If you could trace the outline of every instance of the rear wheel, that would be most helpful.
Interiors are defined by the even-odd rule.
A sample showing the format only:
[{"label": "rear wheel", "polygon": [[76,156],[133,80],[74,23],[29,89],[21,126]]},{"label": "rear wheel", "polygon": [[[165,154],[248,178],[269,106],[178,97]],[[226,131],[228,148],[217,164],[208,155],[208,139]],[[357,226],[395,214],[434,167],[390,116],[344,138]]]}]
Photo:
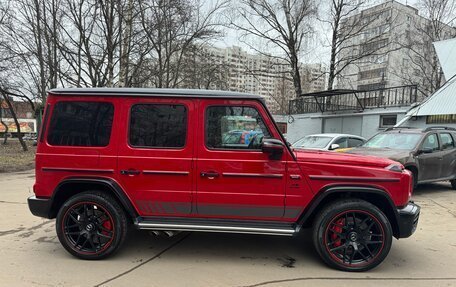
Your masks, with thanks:
[{"label": "rear wheel", "polygon": [[386,216],[375,206],[363,200],[352,199],[350,200],[342,200],[334,202],[325,207],[322,211],[316,218],[314,222],[313,239],[314,245],[318,253],[325,263],[334,268],[345,271],[366,271],[375,267],[381,263],[386,257],[391,247],[392,241],[392,231],[391,226]]},{"label": "rear wheel", "polygon": [[113,197],[100,192],[92,191],[75,195],[63,204],[58,213],[56,223],[56,229],[59,240],[65,249],[74,256],[84,259],[102,259],[116,252],[125,240],[128,226],[125,214]]}]

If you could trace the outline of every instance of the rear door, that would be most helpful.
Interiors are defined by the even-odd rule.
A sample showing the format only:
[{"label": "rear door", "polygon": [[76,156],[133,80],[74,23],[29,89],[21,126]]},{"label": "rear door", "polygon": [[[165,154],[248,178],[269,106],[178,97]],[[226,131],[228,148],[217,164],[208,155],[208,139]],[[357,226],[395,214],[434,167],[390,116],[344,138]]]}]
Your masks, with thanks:
[{"label": "rear door", "polygon": [[286,180],[286,160],[289,155],[286,148],[280,159],[270,159],[268,154],[262,152],[260,146],[262,138],[280,138],[278,132],[269,128],[273,125],[264,108],[259,102],[232,100],[222,100],[202,99],[199,108],[199,119],[197,153],[197,191],[196,195],[198,213],[200,217],[246,219],[276,220],[284,217],[285,190]]},{"label": "rear door", "polygon": [[442,148],[442,154],[443,158],[442,163],[442,171],[441,178],[455,177],[456,167],[456,148],[455,141],[453,137],[450,133],[444,132],[440,132],[440,140]]},{"label": "rear door", "polygon": [[196,124],[193,100],[177,98],[133,98],[124,100],[124,108],[122,112],[125,125],[120,129],[124,132],[120,142],[118,157],[119,180],[130,198],[136,204],[141,216],[185,216],[192,212],[192,176],[193,142],[194,136],[192,131]]}]

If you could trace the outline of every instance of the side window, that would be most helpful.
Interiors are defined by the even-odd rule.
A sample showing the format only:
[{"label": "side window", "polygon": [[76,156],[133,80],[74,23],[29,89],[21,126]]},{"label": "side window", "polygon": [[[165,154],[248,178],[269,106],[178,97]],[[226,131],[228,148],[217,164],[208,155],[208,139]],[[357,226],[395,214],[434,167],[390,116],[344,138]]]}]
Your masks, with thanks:
[{"label": "side window", "polygon": [[361,146],[364,142],[363,140],[356,138],[349,138],[348,143],[348,147],[356,147]]},{"label": "side window", "polygon": [[438,139],[436,134],[432,134],[428,136],[427,137],[424,141],[422,147],[422,149],[431,149],[434,151],[439,150],[439,146]]},{"label": "side window", "polygon": [[449,149],[453,149],[455,146],[453,138],[449,133],[441,133],[440,135],[442,147],[444,150]]},{"label": "side window", "polygon": [[114,107],[111,103],[101,102],[81,102],[66,101],[59,102],[55,105],[51,119],[47,141],[50,145],[61,146],[75,146],[98,147],[107,146],[109,143],[113,121]]},{"label": "side window", "polygon": [[224,149],[259,149],[263,138],[269,138],[270,134],[257,110],[253,107],[239,106],[214,106],[206,108],[205,121],[205,139],[207,148]]},{"label": "side window", "polygon": [[138,104],[131,107],[129,138],[130,145],[137,147],[166,148],[181,148],[185,146],[187,130],[187,110],[185,106],[181,105],[153,104]]},{"label": "side window", "polygon": [[337,139],[334,143],[334,144],[338,144],[339,146],[339,148],[347,148],[348,146],[347,138],[345,137],[344,137]]}]

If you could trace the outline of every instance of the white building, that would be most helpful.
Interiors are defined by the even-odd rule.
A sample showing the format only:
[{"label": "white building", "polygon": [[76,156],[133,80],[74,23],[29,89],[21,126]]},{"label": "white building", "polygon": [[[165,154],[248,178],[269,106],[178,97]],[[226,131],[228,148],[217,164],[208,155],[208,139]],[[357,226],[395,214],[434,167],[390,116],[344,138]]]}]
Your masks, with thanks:
[{"label": "white building", "polygon": [[[435,55],[430,38],[425,36],[426,31],[432,28],[430,20],[420,16],[416,8],[389,0],[381,4],[362,11],[355,15],[344,19],[343,25],[349,27],[353,22],[359,26],[354,29],[361,29],[358,34],[342,45],[340,59],[346,59],[363,55],[363,57],[355,61],[345,69],[337,80],[337,88],[343,88],[365,90],[414,84],[418,85],[419,101],[433,91],[430,75],[435,74],[435,67],[439,65],[437,61],[432,60]],[[440,23],[442,28],[442,38],[447,39],[456,36],[456,29]]]}]

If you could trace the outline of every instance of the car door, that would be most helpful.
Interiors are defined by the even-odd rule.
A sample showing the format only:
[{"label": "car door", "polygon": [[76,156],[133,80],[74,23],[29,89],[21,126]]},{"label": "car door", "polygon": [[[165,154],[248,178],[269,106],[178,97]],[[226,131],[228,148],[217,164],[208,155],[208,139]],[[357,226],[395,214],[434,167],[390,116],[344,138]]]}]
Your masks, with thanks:
[{"label": "car door", "polygon": [[193,100],[178,98],[138,98],[124,100],[123,118],[128,119],[121,128],[124,131],[118,153],[119,181],[139,210],[140,216],[184,216],[192,213],[192,170],[194,129],[196,122]]},{"label": "car door", "polygon": [[455,177],[456,167],[456,148],[455,141],[453,137],[450,133],[446,132],[439,133],[442,150],[442,161],[441,178]]},{"label": "car door", "polygon": [[270,159],[268,154],[262,152],[260,145],[263,137],[281,139],[276,129],[270,129],[273,125],[264,108],[259,102],[252,101],[200,99],[199,112],[199,117],[196,170],[197,174],[197,190],[196,195],[198,215],[202,217],[220,218],[273,220],[283,218],[284,212],[286,173],[286,159],[290,156],[285,148],[282,156],[278,159]]},{"label": "car door", "polygon": [[420,150],[420,154],[417,156],[419,164],[419,171],[418,173],[419,181],[432,180],[436,179],[441,178],[442,162],[443,157],[443,153],[440,149],[439,139],[437,133],[431,133],[426,136],[421,144]]}]

